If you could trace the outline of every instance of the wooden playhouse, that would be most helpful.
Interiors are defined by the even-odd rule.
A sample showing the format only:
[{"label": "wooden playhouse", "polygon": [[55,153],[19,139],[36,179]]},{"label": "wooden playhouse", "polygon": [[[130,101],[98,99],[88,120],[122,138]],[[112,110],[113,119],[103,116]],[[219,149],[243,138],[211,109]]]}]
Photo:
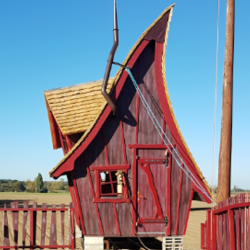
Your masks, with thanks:
[{"label": "wooden playhouse", "polygon": [[[196,163],[183,137],[176,121],[169,97],[165,75],[165,54],[169,27],[172,14],[173,6],[169,6],[162,14],[143,34],[127,56],[123,64],[130,68],[142,94],[169,141],[168,146],[151,120],[139,94],[126,70],[121,67],[113,79],[109,80],[107,91],[117,108],[117,115],[114,115],[101,93],[102,80],[44,92],[54,150],[62,147],[65,157],[49,172],[50,176],[56,179],[63,175],[67,176],[72,200],[75,205],[76,220],[84,236],[123,237],[152,237],[181,236],[185,234],[192,200],[199,200],[209,202],[210,192],[206,181]],[[173,155],[173,149],[181,158],[183,169]],[[190,180],[195,178],[195,184]]]}]

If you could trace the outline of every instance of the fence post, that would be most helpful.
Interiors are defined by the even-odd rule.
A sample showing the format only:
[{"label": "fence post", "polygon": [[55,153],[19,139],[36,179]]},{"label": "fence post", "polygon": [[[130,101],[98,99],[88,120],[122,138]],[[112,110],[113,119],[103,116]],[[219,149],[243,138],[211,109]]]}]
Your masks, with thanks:
[{"label": "fence post", "polygon": [[74,250],[75,248],[75,231],[74,216],[74,204],[72,203],[70,203],[70,226],[71,230],[70,235],[71,240],[70,241],[71,250]]},{"label": "fence post", "polygon": [[230,242],[229,247],[230,245],[230,250],[235,250],[235,239],[234,224],[234,217],[233,210],[230,210],[229,208],[228,212],[229,226],[229,240]]},{"label": "fence post", "polygon": [[208,250],[211,250],[211,210],[207,210],[207,241],[206,245]]},{"label": "fence post", "polygon": [[[41,245],[45,245],[46,228],[47,215],[47,211],[45,209],[43,212],[42,210],[41,226]],[[43,203],[42,205],[43,206],[41,207],[46,209],[47,208],[47,204],[45,203]]]},{"label": "fence post", "polygon": [[[18,213],[19,215],[18,211],[12,211],[12,215],[13,231],[14,241],[15,249],[17,249],[18,243]],[[15,209],[16,207],[16,210],[19,206],[19,202],[11,202],[11,208]]]},{"label": "fence post", "polygon": [[216,216],[213,212],[212,210],[212,250],[216,250],[216,246],[217,234],[217,229],[216,231],[217,227],[217,220]]},{"label": "fence post", "polygon": [[[26,233],[27,223],[28,211],[23,211],[23,231],[22,229],[23,233],[22,238],[22,244],[24,248],[25,245]],[[28,201],[24,201],[23,204],[23,208],[28,208]]]},{"label": "fence post", "polygon": [[[64,245],[64,226],[65,222],[64,224],[65,220],[64,211],[61,211],[61,244]],[[63,204],[60,205],[61,208],[65,208],[65,205]]]},{"label": "fence post", "polygon": [[[9,239],[9,235],[8,222],[7,211],[4,211],[4,236],[3,245],[5,246],[9,246],[10,244]],[[6,204],[5,202],[4,207],[6,210]]]},{"label": "fence post", "polygon": [[205,223],[201,223],[201,249],[204,249],[205,247],[205,238],[204,240],[205,236],[204,238],[205,230],[204,229],[206,224],[206,220]]},{"label": "fence post", "polygon": [[30,212],[30,248],[31,250],[35,248],[36,242],[36,216],[37,218],[36,213],[37,203],[35,202],[33,202],[33,208]]},{"label": "fence post", "polygon": [[[50,245],[57,245],[57,236],[56,221],[56,210],[53,211],[52,209],[51,220],[50,235]],[[52,208],[56,208],[56,205],[52,205]]]}]

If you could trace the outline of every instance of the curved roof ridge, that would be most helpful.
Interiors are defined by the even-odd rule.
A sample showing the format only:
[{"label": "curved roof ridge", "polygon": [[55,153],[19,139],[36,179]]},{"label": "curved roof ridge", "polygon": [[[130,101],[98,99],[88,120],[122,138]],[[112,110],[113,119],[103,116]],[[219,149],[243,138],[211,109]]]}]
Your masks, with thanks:
[{"label": "curved roof ridge", "polygon": [[168,35],[172,14],[173,9],[171,9],[171,11],[168,24],[167,26],[167,30],[165,35],[165,39],[163,48],[162,63],[162,74],[164,85],[167,100],[172,117],[176,127],[179,135],[184,146],[192,162],[197,170],[198,173],[201,179],[207,188],[211,196],[211,194],[210,189],[206,180],[196,162],[185,140],[183,136],[177,121],[175,116],[174,112],[170,98],[168,89],[167,85],[166,74],[166,66],[165,68],[166,60],[166,51]]}]

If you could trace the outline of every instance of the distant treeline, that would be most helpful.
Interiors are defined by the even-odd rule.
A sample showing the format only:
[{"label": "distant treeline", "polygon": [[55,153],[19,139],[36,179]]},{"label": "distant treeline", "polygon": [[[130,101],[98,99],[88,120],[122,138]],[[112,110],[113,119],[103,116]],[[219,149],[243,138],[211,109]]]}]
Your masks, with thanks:
[{"label": "distant treeline", "polygon": [[61,192],[69,192],[69,190],[68,183],[61,179],[58,181],[43,181],[41,174],[38,174],[34,181],[32,181],[28,179],[26,181],[22,181],[7,179],[0,179],[0,192],[27,192],[34,193]]},{"label": "distant treeline", "polygon": [[[249,192],[250,190],[248,189],[243,189],[235,185],[234,186],[231,190],[231,192],[235,193],[240,192]],[[213,188],[213,189],[212,191],[212,186],[209,186],[210,188],[211,193],[213,191],[214,193],[218,193],[217,192],[218,187],[217,186]]]}]

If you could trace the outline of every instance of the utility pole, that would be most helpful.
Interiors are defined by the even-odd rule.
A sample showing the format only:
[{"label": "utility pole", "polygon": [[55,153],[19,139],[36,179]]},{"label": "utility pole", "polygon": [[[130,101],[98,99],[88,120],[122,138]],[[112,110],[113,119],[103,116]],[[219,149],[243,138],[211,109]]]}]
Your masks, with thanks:
[{"label": "utility pole", "polygon": [[227,0],[226,30],[225,53],[224,69],[223,84],[223,92],[222,109],[221,132],[220,150],[219,159],[219,171],[218,184],[217,203],[230,197],[231,171],[231,157],[232,135],[232,111],[233,83],[233,70],[234,48],[234,27],[235,5],[235,0]]}]

